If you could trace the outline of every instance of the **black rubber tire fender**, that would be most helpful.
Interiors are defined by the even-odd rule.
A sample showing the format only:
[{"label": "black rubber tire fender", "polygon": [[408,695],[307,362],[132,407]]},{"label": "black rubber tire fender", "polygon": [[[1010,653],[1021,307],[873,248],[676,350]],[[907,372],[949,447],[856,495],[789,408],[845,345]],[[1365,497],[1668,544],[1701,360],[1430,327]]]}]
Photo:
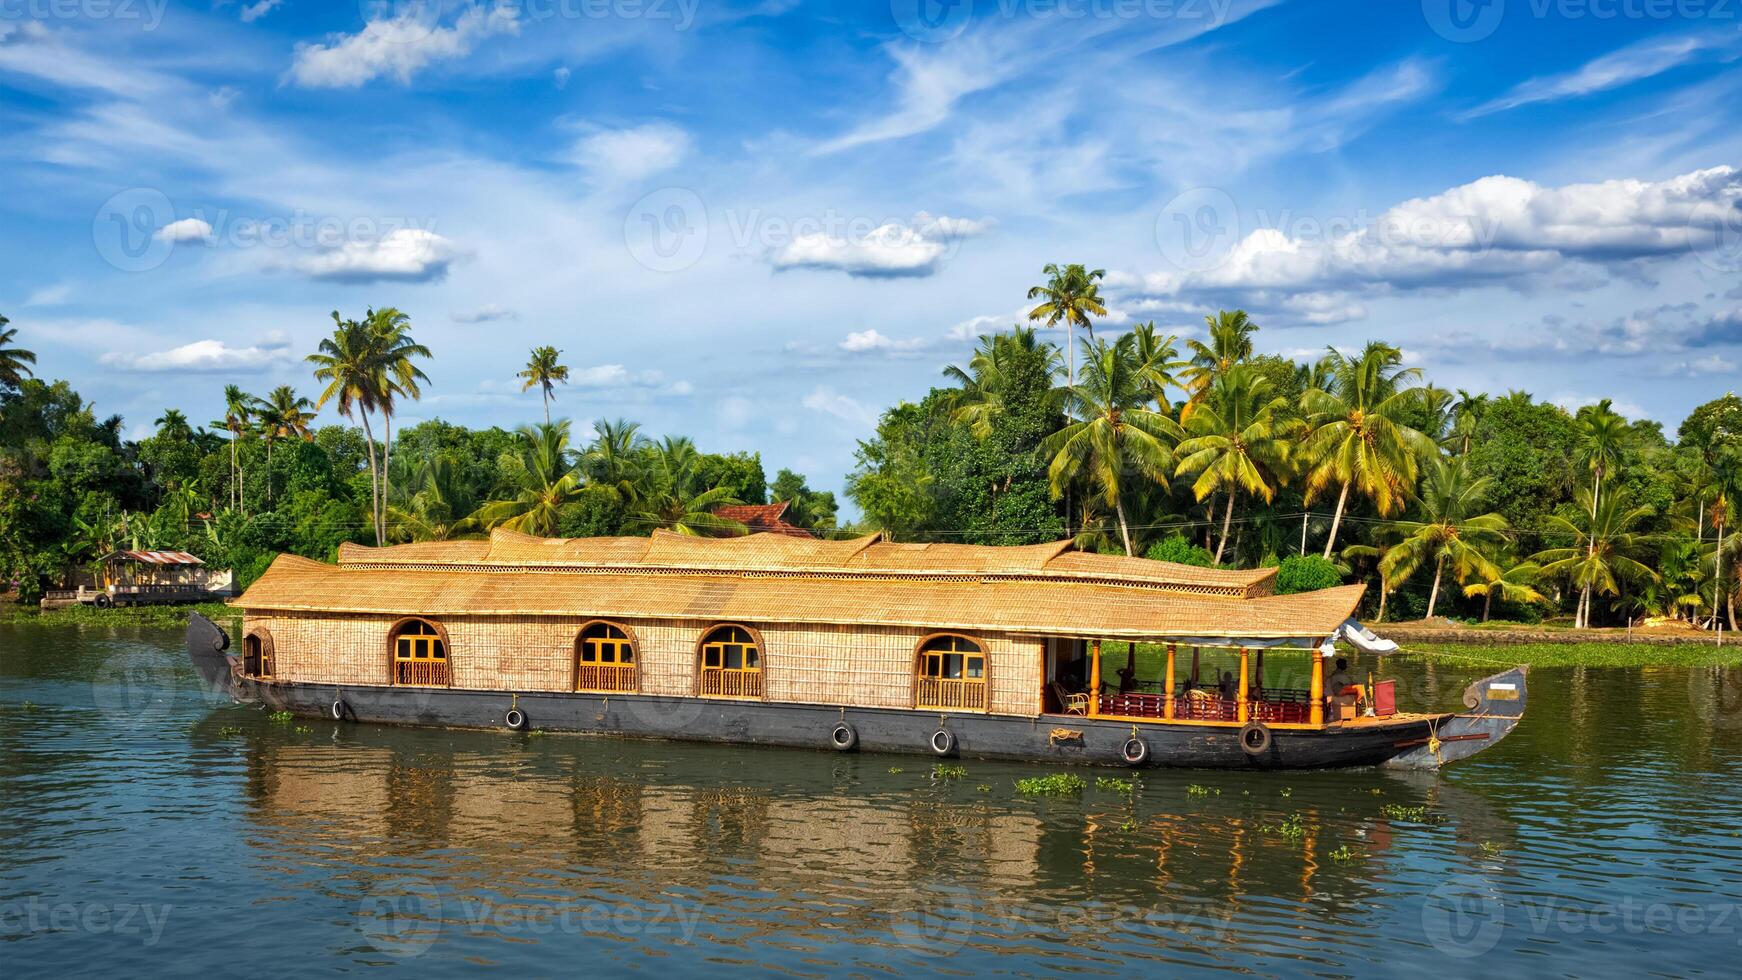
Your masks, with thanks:
[{"label": "black rubber tire fender", "polygon": [[843,721],[833,727],[829,735],[830,747],[839,752],[850,752],[856,749],[859,743],[859,737],[855,727]]},{"label": "black rubber tire fender", "polygon": [[1265,754],[1271,747],[1273,740],[1271,730],[1260,721],[1250,721],[1238,731],[1241,748],[1249,755],[1258,756]]},{"label": "black rubber tire fender", "polygon": [[1150,754],[1149,746],[1145,740],[1137,736],[1133,736],[1124,742],[1121,748],[1121,758],[1128,765],[1134,767],[1142,766],[1148,761]]},{"label": "black rubber tire fender", "polygon": [[952,732],[944,728],[940,728],[931,735],[928,741],[932,752],[941,757],[946,757],[951,755],[955,752],[957,744],[956,738]]},{"label": "black rubber tire fender", "polygon": [[518,731],[526,730],[527,725],[527,718],[524,712],[516,707],[508,710],[504,716],[504,725],[511,730]]}]

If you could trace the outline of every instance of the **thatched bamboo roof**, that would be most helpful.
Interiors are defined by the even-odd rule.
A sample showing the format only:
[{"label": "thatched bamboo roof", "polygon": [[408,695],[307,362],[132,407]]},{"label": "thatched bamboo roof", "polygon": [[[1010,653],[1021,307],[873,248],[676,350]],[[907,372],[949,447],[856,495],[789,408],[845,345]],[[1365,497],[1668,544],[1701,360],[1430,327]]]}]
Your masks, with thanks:
[{"label": "thatched bamboo roof", "polygon": [[1066,551],[1066,543],[1007,548],[888,543],[875,536],[838,542],[768,534],[726,539],[701,539],[660,532],[650,538],[544,539],[498,531],[490,540],[375,547],[343,546],[338,567],[285,555],[235,603],[252,612],[287,611],[363,614],[571,616],[887,626],[1142,639],[1210,637],[1316,640],[1329,636],[1352,614],[1363,588],[1350,586],[1291,596],[1273,595],[1274,570],[1219,570]]}]

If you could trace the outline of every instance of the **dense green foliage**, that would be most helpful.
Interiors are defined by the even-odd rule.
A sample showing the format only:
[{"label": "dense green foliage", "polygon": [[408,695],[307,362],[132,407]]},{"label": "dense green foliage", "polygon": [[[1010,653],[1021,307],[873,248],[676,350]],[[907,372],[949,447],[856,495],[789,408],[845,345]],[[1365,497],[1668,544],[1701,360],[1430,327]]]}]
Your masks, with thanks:
[{"label": "dense green foliage", "polygon": [[[497,526],[559,536],[743,533],[723,508],[740,503],[788,502],[787,519],[824,535],[882,531],[899,540],[1018,545],[1072,538],[1080,548],[1204,566],[1277,566],[1280,592],[1306,591],[1350,581],[1368,584],[1366,615],[1402,619],[1434,614],[1533,621],[1564,616],[1597,626],[1658,614],[1708,628],[1733,617],[1738,588],[1737,500],[1742,497],[1742,399],[1731,393],[1698,406],[1669,438],[1655,422],[1623,419],[1607,402],[1570,411],[1518,391],[1497,396],[1441,391],[1384,342],[1303,365],[1259,350],[1260,326],[1239,310],[1208,317],[1208,338],[1181,343],[1146,323],[1124,334],[1084,336],[1072,358],[1033,327],[983,337],[966,365],[946,368],[947,383],[883,413],[845,485],[863,520],[839,528],[836,499],[787,469],[769,479],[756,452],[706,453],[681,436],[651,440],[624,419],[474,430],[437,420],[395,430],[394,421],[428,381],[416,364],[435,355],[413,339],[409,317],[387,306],[350,320],[333,313],[333,333],[309,359],[317,401],[284,385],[261,399],[228,385],[223,418],[201,426],[168,408],[148,438],[125,441],[120,417],[101,418],[64,382],[35,378],[36,359],[0,317],[0,575],[28,600],[117,546],[187,549],[251,582],[281,551],[328,559],[342,542],[382,543],[478,536]],[[1091,330],[1102,310],[1096,269],[1060,264],[1033,293],[1035,324]],[[517,377],[546,412],[569,375],[556,348],[536,347]],[[327,406],[346,424],[313,423]]]}]

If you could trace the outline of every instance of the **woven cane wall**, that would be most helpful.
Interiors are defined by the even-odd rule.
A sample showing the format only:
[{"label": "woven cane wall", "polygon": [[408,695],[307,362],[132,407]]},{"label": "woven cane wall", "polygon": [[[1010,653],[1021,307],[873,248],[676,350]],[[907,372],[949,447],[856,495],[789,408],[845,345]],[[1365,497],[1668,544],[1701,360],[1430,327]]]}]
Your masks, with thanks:
[{"label": "woven cane wall", "polygon": [[[926,631],[895,628],[788,626],[747,623],[761,634],[765,645],[762,660],[767,701],[907,708],[913,703],[914,651]],[[520,691],[565,691],[573,689],[575,640],[587,617],[449,617],[434,620],[448,634],[451,681],[454,688]],[[283,613],[246,617],[245,629],[262,628],[270,632],[277,652],[276,676],[278,680],[322,684],[379,685],[389,681],[388,636],[398,617]],[[675,620],[619,620],[637,642],[641,693],[676,696],[695,694],[696,645],[712,623]],[[1040,640],[993,634],[976,635],[987,651],[988,705],[992,713],[1035,715],[1040,711]]]}]

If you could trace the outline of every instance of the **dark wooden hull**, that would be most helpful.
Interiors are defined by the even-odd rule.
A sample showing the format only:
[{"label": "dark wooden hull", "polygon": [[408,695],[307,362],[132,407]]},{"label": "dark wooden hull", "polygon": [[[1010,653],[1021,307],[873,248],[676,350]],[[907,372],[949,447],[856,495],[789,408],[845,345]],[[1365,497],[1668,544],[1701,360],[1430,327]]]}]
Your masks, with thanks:
[{"label": "dark wooden hull", "polygon": [[[1303,769],[1390,765],[1405,768],[1438,768],[1452,745],[1460,758],[1503,737],[1517,718],[1487,734],[1441,742],[1439,753],[1427,752],[1425,740],[1437,728],[1440,737],[1469,734],[1470,715],[1450,715],[1398,724],[1369,724],[1310,731],[1274,729],[1270,747],[1256,756],[1242,749],[1234,727],[1128,722],[1053,715],[1030,717],[644,695],[498,691],[268,682],[239,677],[220,629],[190,624],[188,650],[212,691],[305,716],[334,717],[353,722],[465,728],[507,728],[510,710],[519,710],[523,728],[549,731],[832,750],[831,733],[841,722],[851,726],[857,737],[856,751],[1130,767],[1124,753],[1128,739],[1141,738],[1148,750],[1142,766],[1235,769]],[[933,735],[942,728],[954,736],[951,750],[940,755],[932,747]]]}]

